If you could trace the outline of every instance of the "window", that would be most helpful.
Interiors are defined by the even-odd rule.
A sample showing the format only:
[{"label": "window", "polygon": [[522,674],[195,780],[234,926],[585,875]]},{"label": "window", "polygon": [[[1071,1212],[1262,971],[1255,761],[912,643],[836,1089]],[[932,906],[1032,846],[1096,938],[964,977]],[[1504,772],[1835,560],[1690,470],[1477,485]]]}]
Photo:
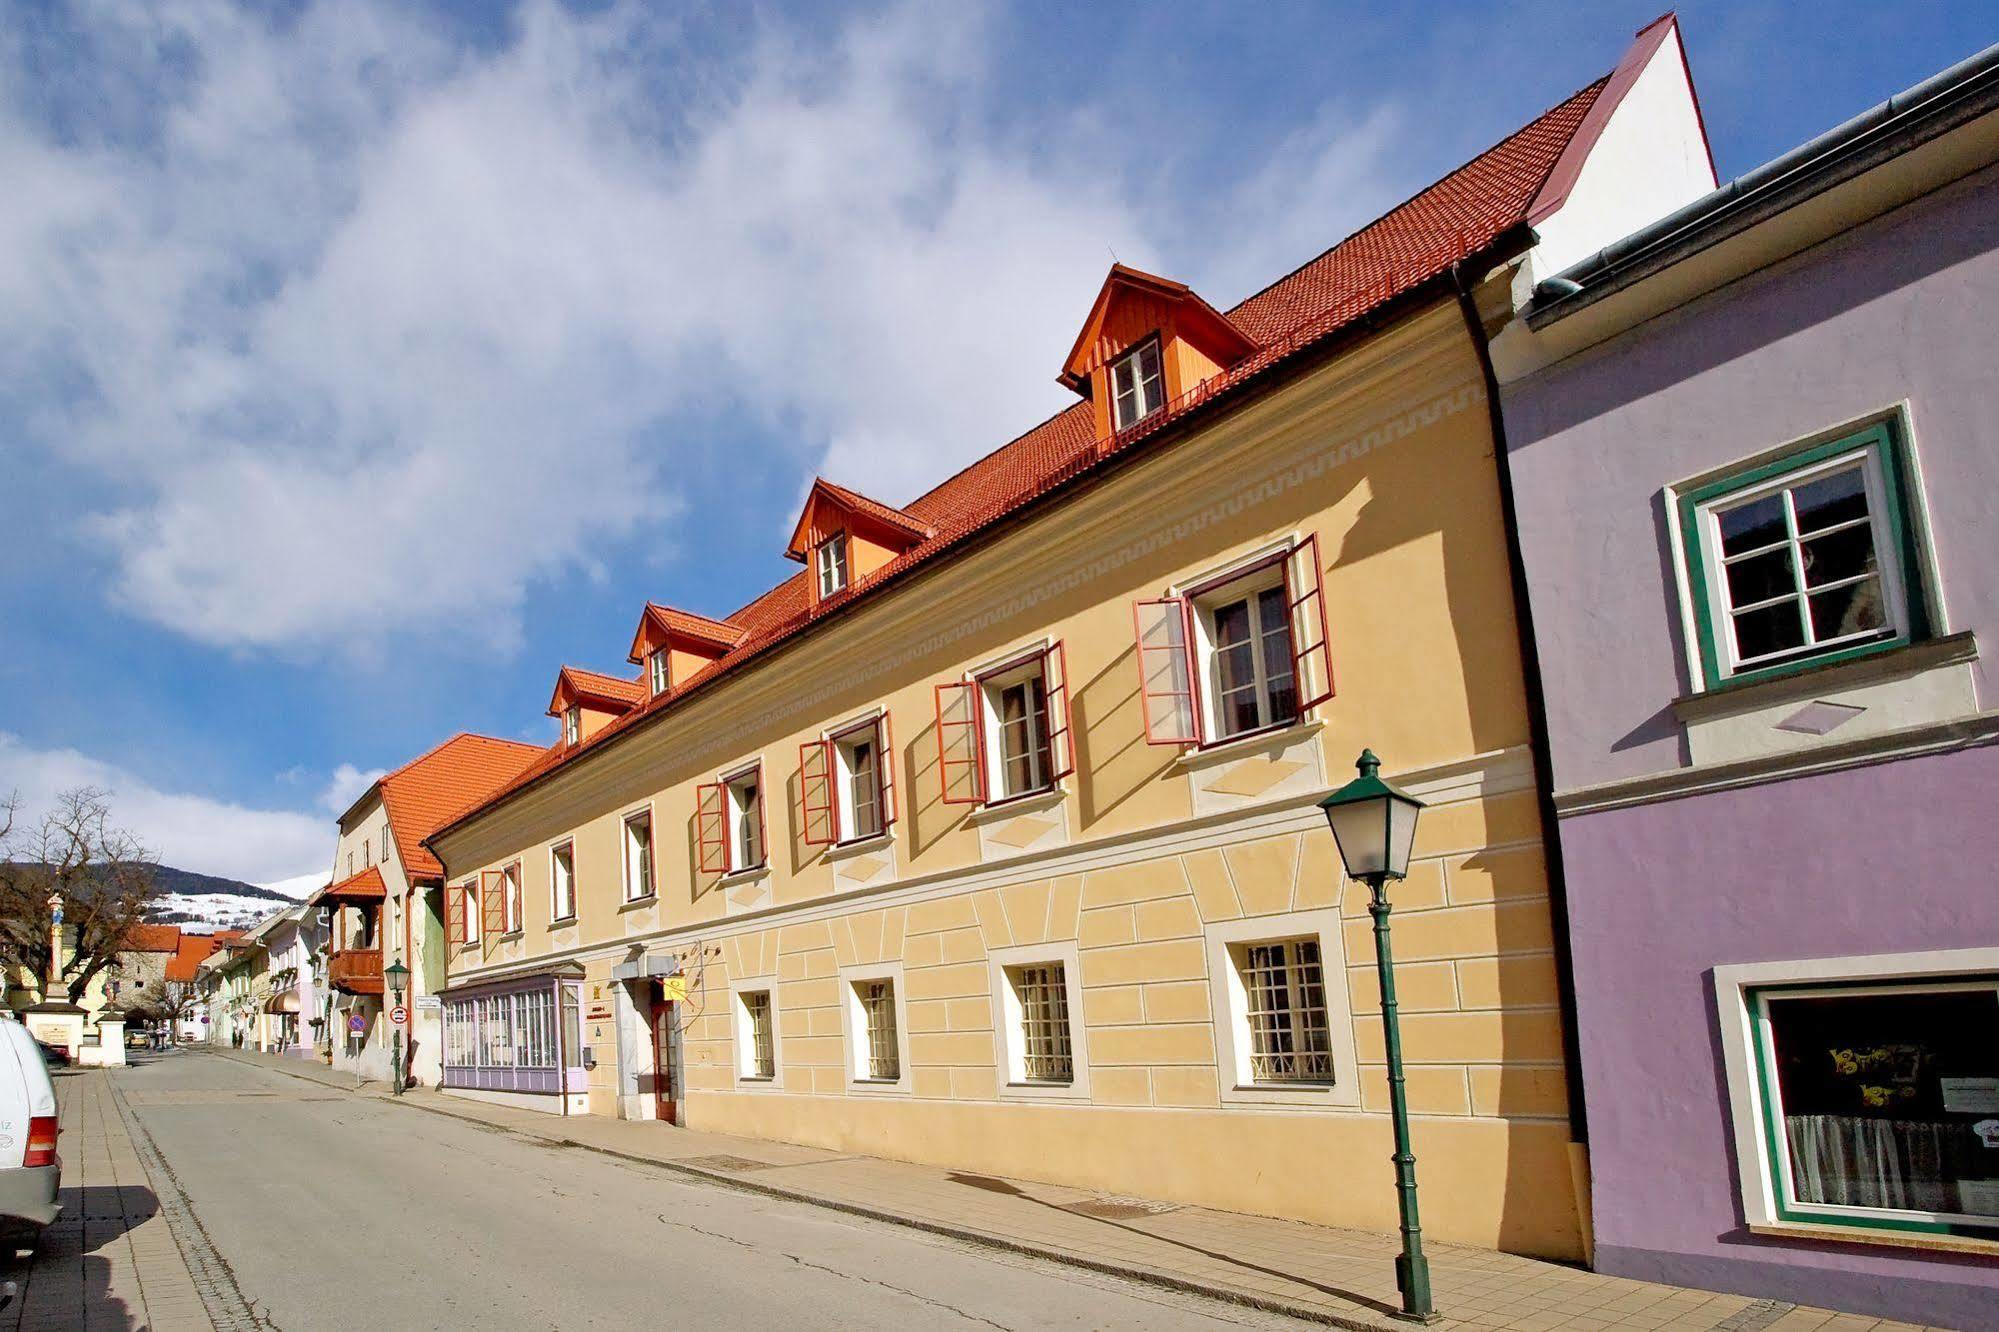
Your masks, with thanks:
[{"label": "window", "polygon": [[763,866],[766,859],[760,769],[754,768],[726,782],[727,810],[730,840],[730,868],[736,871],[745,871]]},{"label": "window", "polygon": [[1249,1066],[1256,1083],[1327,1083],[1334,1077],[1319,942],[1314,938],[1300,938],[1245,945],[1235,950],[1235,959],[1246,1000],[1245,1009],[1249,1039]]},{"label": "window", "polygon": [[845,533],[837,533],[823,540],[817,548],[817,566],[820,599],[830,598],[848,585],[848,557]]},{"label": "window", "polygon": [[349,850],[346,854],[346,873],[347,877],[351,878],[355,872],[355,863],[353,850]]},{"label": "window", "polygon": [[386,865],[390,861],[391,841],[389,826],[386,822],[382,825],[379,844],[382,849],[381,862]]},{"label": "window", "polygon": [[505,866],[500,873],[499,885],[502,896],[502,934],[518,933],[522,928],[523,909],[521,864],[517,861]]},{"label": "window", "polygon": [[572,705],[564,711],[563,717],[564,739],[565,743],[571,745],[579,743],[581,738],[581,706]]},{"label": "window", "polygon": [[1757,1093],[1771,1150],[1777,1219],[1990,1236],[1999,1230],[1999,977],[1880,984],[1784,985],[1747,989]]},{"label": "window", "polygon": [[1250,559],[1247,563],[1179,594],[1140,602],[1134,607],[1143,719],[1149,744],[1210,744],[1295,723],[1307,710],[1333,697],[1332,672],[1316,535]]},{"label": "window", "polygon": [[625,885],[625,901],[630,902],[648,899],[654,896],[652,841],[652,812],[648,809],[627,816],[623,825]]},{"label": "window", "polygon": [[371,843],[369,839],[364,838],[362,853],[362,864],[364,868],[371,867],[374,863],[372,856]]},{"label": "window", "polygon": [[803,840],[814,845],[857,842],[888,833],[896,819],[893,749],[888,714],[882,713],[834,732],[824,740],[804,742],[800,751],[801,812],[804,820]]},{"label": "window", "polygon": [[1922,636],[1927,630],[1907,505],[1914,483],[1893,430],[1884,424],[1700,486],[1682,497],[1679,504],[1688,579],[1705,678],[1710,682],[1777,671],[1797,664],[1879,649]]},{"label": "window", "polygon": [[1073,771],[1064,645],[1058,642],[984,672],[970,682],[941,684],[936,687],[941,795],[945,804],[997,802],[1048,790]]},{"label": "window", "polygon": [[1009,1019],[1016,1023],[1020,1036],[1020,1055],[1017,1082],[1068,1085],[1075,1076],[1065,966],[1060,961],[1007,967],[1005,973],[1012,1000],[1007,1006]]},{"label": "window", "polygon": [[1115,429],[1122,430],[1137,423],[1161,408],[1164,402],[1164,388],[1159,340],[1155,337],[1116,361],[1112,368],[1112,385]]},{"label": "window", "polygon": [[862,1007],[862,1032],[867,1035],[860,1057],[860,1076],[874,1082],[893,1082],[902,1075],[902,1053],[896,1042],[896,981],[883,979],[857,981],[854,991]]},{"label": "window", "polygon": [[776,1064],[774,1027],[770,989],[739,991],[737,995],[738,1024],[739,1076],[745,1079],[768,1080],[775,1078]]},{"label": "window", "polygon": [[481,939],[481,907],[477,880],[468,880],[457,888],[453,895],[456,906],[455,936],[458,942],[467,946],[479,943]]},{"label": "window", "polygon": [[574,842],[564,842],[551,848],[551,921],[562,921],[574,918],[577,910],[574,868]]},{"label": "window", "polygon": [[648,674],[650,694],[657,695],[666,692],[669,684],[669,657],[667,648],[659,648],[648,655]]}]

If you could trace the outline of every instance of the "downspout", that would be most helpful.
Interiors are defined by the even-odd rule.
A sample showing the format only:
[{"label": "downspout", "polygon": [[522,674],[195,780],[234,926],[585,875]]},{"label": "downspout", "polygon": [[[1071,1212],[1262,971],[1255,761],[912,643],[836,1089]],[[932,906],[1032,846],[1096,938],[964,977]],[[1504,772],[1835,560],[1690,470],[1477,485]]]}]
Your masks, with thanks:
[{"label": "downspout", "polygon": [[1458,305],[1482,371],[1492,440],[1530,730],[1529,745],[1535,772],[1535,789],[1544,850],[1548,899],[1553,920],[1553,955],[1556,968],[1572,1157],[1582,1157],[1576,1181],[1585,1252],[1593,1264],[1594,1244],[1587,1173],[1588,1131],[1581,1064],[1568,895],[1557,811],[1553,797],[1551,744],[1546,703],[1497,376],[1475,300],[1460,263],[1450,269]]}]

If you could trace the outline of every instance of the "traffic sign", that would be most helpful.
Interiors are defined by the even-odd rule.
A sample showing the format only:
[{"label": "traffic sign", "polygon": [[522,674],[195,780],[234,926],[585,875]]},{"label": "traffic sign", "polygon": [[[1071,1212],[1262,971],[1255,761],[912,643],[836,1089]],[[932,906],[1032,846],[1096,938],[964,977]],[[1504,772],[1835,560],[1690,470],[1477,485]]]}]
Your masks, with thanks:
[{"label": "traffic sign", "polygon": [[366,1027],[366,1020],[360,1013],[350,1015],[347,1025],[349,1033],[359,1034],[364,1032]]},{"label": "traffic sign", "polygon": [[390,1020],[393,1026],[404,1026],[408,1019],[408,1012],[405,1006],[397,1005],[390,1010]]}]

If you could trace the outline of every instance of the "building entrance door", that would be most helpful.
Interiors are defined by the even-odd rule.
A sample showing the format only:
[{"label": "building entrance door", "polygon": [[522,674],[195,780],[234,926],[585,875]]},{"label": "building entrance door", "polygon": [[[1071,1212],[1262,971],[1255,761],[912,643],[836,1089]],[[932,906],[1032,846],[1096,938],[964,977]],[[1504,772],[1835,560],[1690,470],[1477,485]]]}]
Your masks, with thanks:
[{"label": "building entrance door", "polygon": [[651,1020],[650,1024],[653,1050],[653,1088],[656,1100],[656,1118],[666,1124],[677,1124],[677,1089],[674,1076],[674,1056],[676,1052],[676,1013],[674,1003],[664,997],[661,987],[656,980],[652,985]]}]

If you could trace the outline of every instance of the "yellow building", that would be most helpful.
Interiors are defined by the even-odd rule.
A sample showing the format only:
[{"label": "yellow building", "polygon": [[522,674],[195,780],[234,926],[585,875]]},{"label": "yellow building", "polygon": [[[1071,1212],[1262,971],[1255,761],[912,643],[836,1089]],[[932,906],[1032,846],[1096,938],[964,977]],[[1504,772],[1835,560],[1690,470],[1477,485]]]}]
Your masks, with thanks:
[{"label": "yellow building", "polygon": [[[767,1137],[976,1171],[1376,1229],[1395,1225],[1385,1068],[1364,890],[1343,877],[1317,801],[1372,745],[1396,782],[1427,802],[1411,876],[1394,891],[1403,1030],[1428,1230],[1439,1238],[1575,1259],[1587,1243],[1571,1126],[1560,974],[1483,351],[1487,326],[1509,316],[1516,290],[1624,226],[1606,200],[1641,171],[1630,155],[1689,156],[1700,134],[1676,41],[1639,45],[1622,66],[1428,190],[1233,310],[1219,312],[1181,284],[1115,267],[1059,373],[1083,400],[904,507],[820,481],[786,552],[807,568],[753,604],[719,618],[648,604],[631,647],[636,683],[564,668],[551,704],[563,738],[526,772],[427,839],[446,871],[445,1086],[464,1094]],[[1691,190],[1663,167],[1654,194]]]}]

